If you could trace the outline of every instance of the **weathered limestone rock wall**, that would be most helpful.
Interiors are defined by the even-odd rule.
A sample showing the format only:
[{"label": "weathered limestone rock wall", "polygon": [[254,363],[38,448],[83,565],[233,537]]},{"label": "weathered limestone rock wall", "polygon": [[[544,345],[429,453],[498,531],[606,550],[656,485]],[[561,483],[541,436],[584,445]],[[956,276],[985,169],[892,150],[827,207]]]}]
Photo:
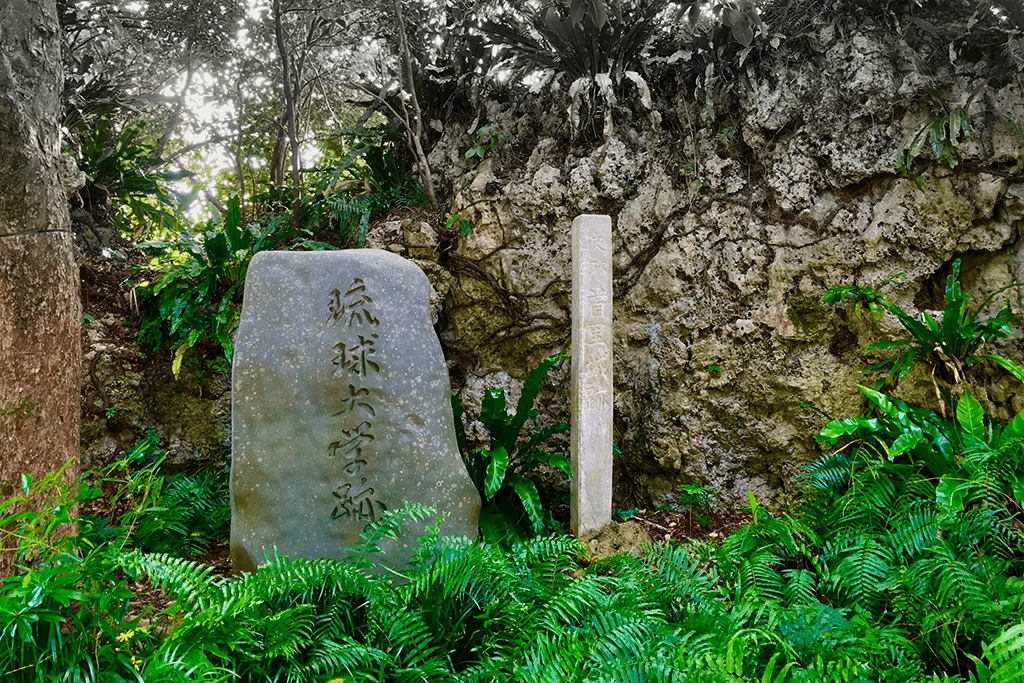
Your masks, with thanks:
[{"label": "weathered limestone rock wall", "polygon": [[137,344],[137,330],[131,323],[133,311],[131,291],[124,283],[130,274],[125,263],[116,258],[95,258],[85,249],[81,269],[85,323],[81,329],[82,359],[81,463],[83,469],[102,466],[121,458],[142,439],[148,430],[156,430],[160,436],[159,448],[166,451],[168,466],[187,470],[198,465],[227,465],[230,456],[231,414],[230,376],[212,369],[193,357],[187,357],[177,380],[171,372],[172,354],[142,349]]},{"label": "weathered limestone rock wall", "polygon": [[[962,257],[965,288],[977,296],[1024,277],[1020,224],[1024,216],[1024,145],[1002,113],[1024,118],[1024,99],[1020,86],[984,87],[970,108],[976,138],[957,147],[962,162],[954,169],[930,165],[923,191],[896,173],[896,151],[905,132],[933,116],[924,88],[935,86],[912,68],[913,53],[865,33],[839,39],[829,28],[814,37],[816,60],[779,53],[772,64],[763,64],[727,112],[693,105],[684,94],[656,106],[662,115],[660,130],[636,115],[608,141],[571,139],[564,100],[550,94],[521,105],[490,105],[486,114],[510,139],[481,162],[463,157],[475,141],[463,130],[450,130],[431,157],[438,173],[454,190],[452,210],[473,225],[469,236],[437,235],[431,278],[443,303],[438,314],[454,374],[464,376],[462,394],[470,415],[484,386],[515,385],[540,358],[569,347],[569,223],[580,213],[608,213],[613,219],[615,314],[615,438],[623,454],[617,463],[618,502],[666,502],[686,482],[698,480],[715,490],[723,503],[745,501],[748,489],[770,504],[785,502],[801,465],[819,453],[812,437],[825,420],[805,403],[836,417],[859,412],[864,346],[896,325],[883,319],[881,328],[819,302],[831,284],[877,285],[905,271],[904,287],[891,295],[909,310],[941,309],[942,287],[952,259]],[[1024,405],[1024,394],[1014,379],[993,372],[988,384],[987,408],[1006,420]],[[994,67],[971,63],[945,75],[948,102],[961,105]],[[548,418],[564,417],[568,382],[555,372],[549,380]],[[902,394],[922,403],[933,400],[932,384],[922,374],[901,383]],[[1024,349],[1015,343],[1002,350],[1020,363]],[[394,233],[416,230],[394,224]]]}]

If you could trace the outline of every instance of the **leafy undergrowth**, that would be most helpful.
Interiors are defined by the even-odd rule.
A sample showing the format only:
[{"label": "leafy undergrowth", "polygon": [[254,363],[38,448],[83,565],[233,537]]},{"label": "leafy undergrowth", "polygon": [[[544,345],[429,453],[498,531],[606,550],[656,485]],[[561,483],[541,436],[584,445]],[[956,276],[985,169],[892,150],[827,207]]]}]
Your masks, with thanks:
[{"label": "leafy undergrowth", "polygon": [[[169,552],[204,553],[227,526],[224,479],[206,474],[175,478],[162,475],[154,434],[123,460],[69,488],[56,473],[39,482],[23,480],[24,495],[0,504],[0,531],[18,544],[18,572],[0,583],[0,673],[5,681],[112,681],[523,682],[836,683],[1021,683],[1024,675],[1024,411],[1005,425],[986,416],[963,374],[978,360],[991,360],[1024,381],[1024,369],[1000,356],[978,356],[975,341],[1017,319],[1011,311],[987,323],[968,310],[954,270],[947,283],[944,326],[929,317],[896,316],[916,338],[872,345],[903,350],[891,379],[898,381],[917,344],[936,370],[942,413],[912,406],[864,386],[865,415],[829,421],[817,436],[826,454],[806,467],[804,503],[784,515],[772,514],[750,495],[749,521],[720,541],[655,542],[640,551],[584,566],[582,545],[564,534],[487,542],[441,536],[438,523],[419,539],[411,566],[401,574],[375,572],[378,540],[396,536],[401,523],[429,519],[437,513],[422,506],[407,506],[368,526],[346,561],[271,558],[254,573],[237,578],[216,575],[210,566]],[[504,396],[494,393],[489,404],[490,428],[503,436],[487,450],[469,454],[491,496],[498,492],[521,427],[504,409]],[[619,511],[671,539],[681,519],[712,527],[707,490],[697,483],[684,487],[675,519],[639,510]],[[104,486],[109,489],[103,513],[71,517],[75,508],[98,497]],[[871,290],[841,291],[840,295],[887,303]],[[132,590],[141,584],[151,587],[143,599]],[[61,535],[75,521],[78,535]]]},{"label": "leafy undergrowth", "polygon": [[[395,511],[366,529],[347,561],[271,559],[254,574],[236,578],[219,576],[201,562],[131,547],[141,529],[161,528],[133,511],[159,509],[146,475],[109,472],[140,499],[122,515],[112,534],[80,519],[80,535],[60,537],[57,527],[68,520],[72,494],[53,479],[25,484],[50,500],[39,509],[12,514],[13,504],[5,503],[0,522],[20,527],[20,570],[0,587],[0,670],[4,681],[496,681],[860,682],[1017,682],[1024,667],[1024,551],[1012,485],[1019,480],[1024,417],[1003,428],[984,420],[976,404],[965,398],[951,421],[866,390],[872,410],[864,417],[831,422],[820,436],[835,448],[808,469],[806,505],[791,515],[775,516],[751,498],[750,522],[721,541],[649,544],[639,557],[621,556],[586,567],[580,545],[569,536],[545,536],[507,546],[441,536],[436,525],[421,539],[411,567],[402,577],[372,572],[377,542],[406,522],[433,518],[434,512],[418,505]],[[144,577],[172,602],[138,609],[131,585]],[[938,452],[948,469],[941,477],[930,472]]]}]

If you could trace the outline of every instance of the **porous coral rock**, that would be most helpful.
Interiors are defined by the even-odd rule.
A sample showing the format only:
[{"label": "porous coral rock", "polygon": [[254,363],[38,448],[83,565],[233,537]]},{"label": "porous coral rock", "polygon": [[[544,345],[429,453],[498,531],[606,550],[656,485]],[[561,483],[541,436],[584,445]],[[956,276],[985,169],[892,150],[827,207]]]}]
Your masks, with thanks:
[{"label": "porous coral rock", "polygon": [[[480,170],[441,169],[457,189],[452,210],[473,217],[473,231],[457,250],[483,272],[453,267],[444,330],[459,374],[484,376],[462,390],[474,406],[484,383],[522,381],[537,359],[568,347],[568,237],[572,218],[585,212],[613,215],[615,311],[615,439],[623,455],[616,462],[617,501],[653,505],[670,501],[682,485],[696,479],[715,490],[720,504],[744,504],[749,489],[770,506],[788,500],[801,465],[821,452],[812,436],[825,420],[807,404],[836,417],[860,412],[865,346],[883,336],[906,336],[895,318],[854,317],[852,307],[824,305],[819,299],[832,284],[878,286],[896,277],[889,294],[913,315],[922,308],[941,309],[941,291],[952,260],[962,256],[964,286],[976,297],[1024,277],[1019,221],[1024,217],[1024,190],[1013,179],[1023,167],[1020,142],[1007,119],[986,112],[1024,113],[1024,98],[1009,87],[985,94],[971,107],[977,138],[956,148],[966,161],[953,170],[918,159],[924,190],[896,174],[896,151],[904,134],[929,116],[926,82],[904,68],[913,56],[900,41],[877,38],[867,29],[844,36],[825,25],[810,40],[817,52],[796,59],[786,53],[759,65],[739,103],[713,115],[684,98],[657,106],[667,118],[662,132],[618,119],[614,138],[587,142],[572,138],[552,103],[523,105],[510,146],[530,141],[525,171],[494,161],[488,170],[502,187],[497,199],[480,191]],[[1004,418],[1024,402],[1018,381],[990,369],[985,408]],[[938,408],[927,370],[921,368],[900,384],[902,397]],[[963,103],[982,78],[965,70],[950,79],[949,102]],[[564,384],[541,404],[541,422],[568,417]],[[1008,341],[998,351],[1019,361],[1024,355],[1017,342]],[[1019,294],[1005,293],[1019,307]],[[510,380],[491,374],[505,369]]]}]

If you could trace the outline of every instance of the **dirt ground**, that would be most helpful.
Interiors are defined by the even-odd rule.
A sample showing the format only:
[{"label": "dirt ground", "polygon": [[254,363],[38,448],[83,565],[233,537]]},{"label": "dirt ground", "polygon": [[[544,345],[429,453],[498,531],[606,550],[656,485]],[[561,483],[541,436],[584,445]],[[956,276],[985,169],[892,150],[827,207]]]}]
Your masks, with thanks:
[{"label": "dirt ground", "polygon": [[652,541],[665,541],[670,540],[681,542],[688,540],[702,540],[721,541],[730,534],[751,521],[751,514],[733,511],[704,511],[699,513],[695,511],[661,511],[641,510],[629,517],[630,521],[638,522],[644,525]]}]

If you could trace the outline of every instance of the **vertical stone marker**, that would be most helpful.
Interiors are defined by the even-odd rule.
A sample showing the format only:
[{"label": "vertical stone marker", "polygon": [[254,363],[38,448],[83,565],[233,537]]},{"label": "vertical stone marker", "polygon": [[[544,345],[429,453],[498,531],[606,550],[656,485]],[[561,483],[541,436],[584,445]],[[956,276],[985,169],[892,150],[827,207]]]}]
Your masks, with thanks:
[{"label": "vertical stone marker", "polygon": [[[450,398],[450,384],[440,344],[429,320],[429,281],[417,266],[394,254],[376,249],[327,252],[261,252],[252,259],[245,285],[243,310],[235,342],[232,408],[233,450],[231,481],[232,518],[231,549],[234,571],[251,571],[274,549],[290,557],[341,558],[343,547],[357,543],[363,526],[406,501],[426,504],[450,515],[441,530],[446,534],[476,536],[480,498],[458,454]],[[406,563],[417,531],[412,528],[406,536],[384,547],[384,563],[393,567]]]},{"label": "vertical stone marker", "polygon": [[610,216],[582,215],[574,220],[572,226],[572,293],[571,462],[573,475],[570,495],[571,529],[578,538],[611,523],[612,489],[612,440],[613,398],[611,221]]}]

